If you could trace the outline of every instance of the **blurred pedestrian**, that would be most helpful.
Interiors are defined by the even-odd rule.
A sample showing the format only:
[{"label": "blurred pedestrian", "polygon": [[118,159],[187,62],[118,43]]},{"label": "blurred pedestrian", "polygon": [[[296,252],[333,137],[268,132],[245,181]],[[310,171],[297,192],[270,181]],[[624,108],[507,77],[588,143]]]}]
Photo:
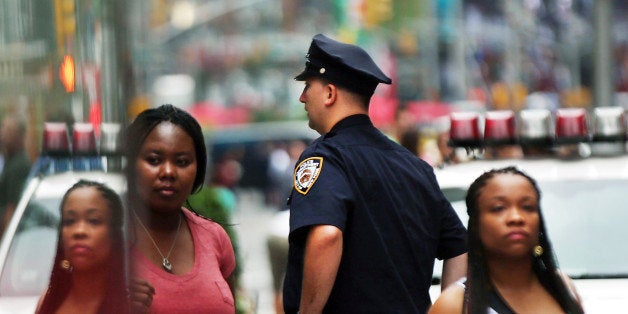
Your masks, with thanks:
[{"label": "blurred pedestrian", "polygon": [[[126,266],[124,253],[123,230],[123,211],[121,199],[115,192],[102,183],[82,180],[72,186],[62,198],[60,209],[60,219],[56,254],[48,287],[40,299],[36,313],[129,313],[131,309],[127,298],[125,272]],[[146,303],[142,303],[132,312],[137,313],[145,312],[152,298],[151,287],[144,283],[143,287],[136,289],[139,298]]]},{"label": "blurred pedestrian", "polygon": [[466,231],[457,215],[440,190],[431,167],[411,152],[393,141],[373,126],[368,114],[370,99],[379,83],[391,84],[391,79],[386,76],[362,48],[338,42],[323,35],[314,36],[307,55],[305,70],[295,78],[306,83],[300,99],[305,106],[311,128],[322,134],[302,154],[295,169],[294,186],[289,200],[290,212],[289,260],[284,287],[284,308],[287,313],[424,313],[431,304],[429,294],[435,258],[444,259],[443,287],[466,274]]},{"label": "blurred pedestrian", "polygon": [[276,143],[274,148],[269,155],[268,175],[270,184],[269,191],[269,199],[268,203],[280,210],[285,209],[285,201],[293,186],[293,181],[292,179],[294,167],[300,155],[307,145],[303,140],[293,140],[286,143]]},{"label": "blurred pedestrian", "polygon": [[0,239],[13,214],[21,195],[31,167],[31,162],[26,154],[24,141],[26,130],[26,122],[17,115],[10,114],[5,116],[0,127],[0,144],[4,161],[4,165],[0,177]]},{"label": "blurred pedestrian", "polygon": [[241,163],[237,157],[233,154],[228,153],[223,156],[221,160],[217,161],[213,166],[213,170],[214,170],[210,179],[210,185],[215,189],[221,203],[230,215],[235,212],[237,201],[235,190],[238,185],[243,174],[243,168]]},{"label": "blurred pedestrian", "polygon": [[551,244],[547,234],[540,205],[540,191],[534,179],[513,167],[490,170],[478,177],[470,186],[466,198],[468,216],[469,246],[468,273],[466,279],[458,282],[443,292],[429,311],[432,313],[584,313],[572,281],[558,270]]},{"label": "blurred pedestrian", "polygon": [[183,206],[190,194],[199,190],[204,182],[207,158],[202,130],[197,121],[185,111],[171,105],[164,105],[146,110],[139,114],[127,129],[126,140],[128,195],[131,214],[131,257],[135,276],[144,279],[156,289],[150,309],[150,313],[235,313],[233,273],[236,265],[234,249],[224,228],[214,221],[196,214]]},{"label": "blurred pedestrian", "polygon": [[[305,142],[301,140],[293,140],[288,143],[286,148],[279,148],[272,153],[270,160],[271,178],[277,195],[283,202],[278,202],[277,207],[278,211],[273,216],[269,224],[266,242],[271,269],[274,294],[274,302],[275,312],[278,314],[284,313],[283,306],[283,295],[282,291],[288,257],[289,211],[285,204],[285,200],[290,193],[293,187],[293,183],[294,167],[300,156],[303,151],[307,146]],[[283,149],[284,155],[279,151]]]},{"label": "blurred pedestrian", "polygon": [[268,231],[266,237],[266,244],[272,277],[272,282],[274,298],[274,308],[276,314],[281,314],[285,312],[283,308],[283,294],[282,290],[287,266],[289,245],[288,237],[289,233],[289,210],[278,210],[273,216],[268,223]]}]

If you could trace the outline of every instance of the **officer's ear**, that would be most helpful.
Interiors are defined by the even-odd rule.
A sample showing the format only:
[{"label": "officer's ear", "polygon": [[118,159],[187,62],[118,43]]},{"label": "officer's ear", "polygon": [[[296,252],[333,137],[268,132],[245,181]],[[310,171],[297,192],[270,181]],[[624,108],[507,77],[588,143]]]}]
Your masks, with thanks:
[{"label": "officer's ear", "polygon": [[325,88],[326,88],[325,92],[328,93],[324,96],[326,96],[325,101],[325,106],[329,106],[335,103],[337,96],[337,92],[338,92],[337,88],[334,84],[328,83]]}]

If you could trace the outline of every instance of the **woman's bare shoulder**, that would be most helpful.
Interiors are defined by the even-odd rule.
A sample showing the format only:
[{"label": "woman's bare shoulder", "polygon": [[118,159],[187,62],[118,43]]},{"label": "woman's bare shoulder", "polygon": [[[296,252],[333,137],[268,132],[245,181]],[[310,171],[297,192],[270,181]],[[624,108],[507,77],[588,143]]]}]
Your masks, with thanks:
[{"label": "woman's bare shoulder", "polygon": [[37,304],[36,308],[35,313],[39,313],[41,312],[41,308],[43,304],[44,299],[47,294],[49,288],[48,287],[40,297]]},{"label": "woman's bare shoulder", "polygon": [[452,284],[443,291],[431,307],[428,312],[430,314],[458,314],[462,313],[463,307],[464,294],[465,290],[463,286],[459,284]]},{"label": "woman's bare shoulder", "polygon": [[582,303],[581,300],[580,296],[572,279],[566,274],[560,270],[556,270],[564,282],[568,289],[572,297],[580,304]]}]

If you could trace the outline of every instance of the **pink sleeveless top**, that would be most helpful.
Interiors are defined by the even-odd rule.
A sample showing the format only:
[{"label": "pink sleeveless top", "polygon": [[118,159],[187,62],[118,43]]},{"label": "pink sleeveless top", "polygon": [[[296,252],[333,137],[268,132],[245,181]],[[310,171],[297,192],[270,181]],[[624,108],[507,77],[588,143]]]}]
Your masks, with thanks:
[{"label": "pink sleeveless top", "polygon": [[225,279],[235,270],[235,257],[233,247],[227,234],[219,224],[198,216],[184,208],[183,210],[193,238],[195,257],[194,266],[189,273],[182,275],[176,275],[168,273],[160,267],[154,264],[135,247],[131,248],[132,263],[134,263],[134,276],[142,278],[149,282],[155,289],[155,293],[149,313],[235,313],[234,298]]}]

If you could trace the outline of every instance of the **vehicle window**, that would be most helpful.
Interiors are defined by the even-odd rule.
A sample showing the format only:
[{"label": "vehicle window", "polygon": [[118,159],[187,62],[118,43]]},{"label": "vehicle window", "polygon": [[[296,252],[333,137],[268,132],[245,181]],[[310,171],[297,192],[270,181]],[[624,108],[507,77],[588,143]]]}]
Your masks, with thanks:
[{"label": "vehicle window", "polygon": [[11,296],[40,295],[45,289],[48,283],[54,258],[57,239],[57,230],[60,217],[58,211],[60,201],[58,197],[51,199],[34,199],[28,204],[9,249],[6,261],[0,281],[0,295]]},{"label": "vehicle window", "polygon": [[466,193],[466,189],[460,188],[443,188],[442,191],[445,196],[451,203],[458,202],[465,202]]},{"label": "vehicle window", "polygon": [[628,182],[624,180],[606,180],[604,181],[573,181],[546,183],[539,184],[543,194],[542,205],[549,235],[556,252],[561,269],[570,276],[580,278],[628,277],[628,246],[624,243],[628,237],[628,229],[623,226],[628,220],[628,206],[625,194],[628,189]]}]

